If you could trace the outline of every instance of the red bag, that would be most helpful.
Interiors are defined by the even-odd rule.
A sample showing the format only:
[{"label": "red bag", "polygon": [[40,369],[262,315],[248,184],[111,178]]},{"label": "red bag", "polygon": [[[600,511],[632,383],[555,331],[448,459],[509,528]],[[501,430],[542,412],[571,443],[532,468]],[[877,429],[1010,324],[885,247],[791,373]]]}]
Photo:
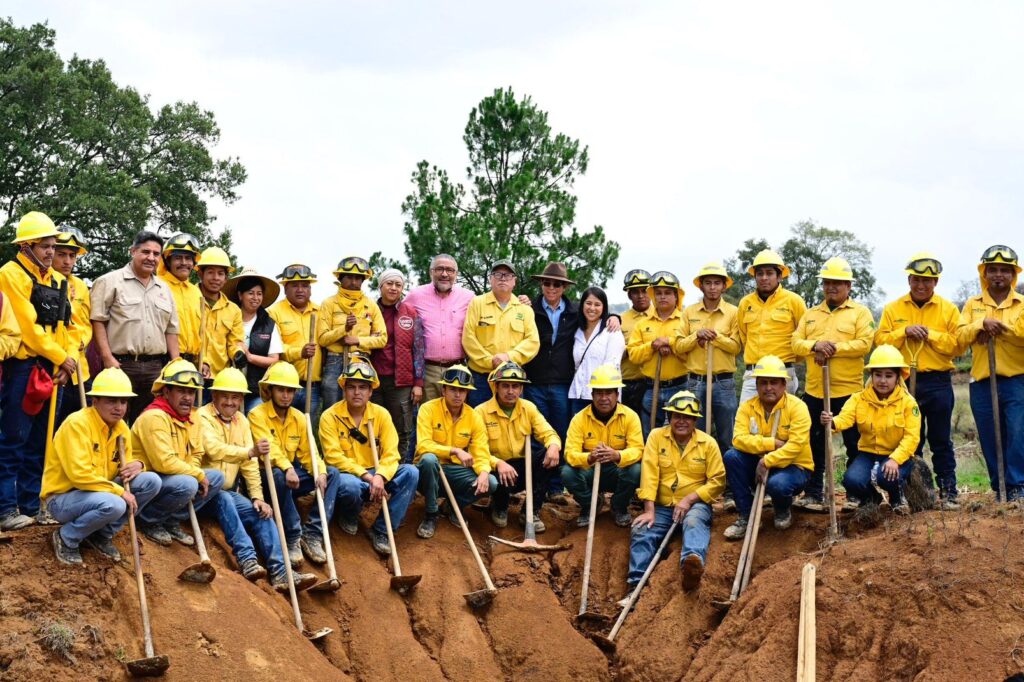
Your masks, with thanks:
[{"label": "red bag", "polygon": [[22,409],[27,415],[32,416],[39,414],[45,404],[51,397],[54,386],[52,375],[37,363],[33,368],[28,381],[22,403]]}]

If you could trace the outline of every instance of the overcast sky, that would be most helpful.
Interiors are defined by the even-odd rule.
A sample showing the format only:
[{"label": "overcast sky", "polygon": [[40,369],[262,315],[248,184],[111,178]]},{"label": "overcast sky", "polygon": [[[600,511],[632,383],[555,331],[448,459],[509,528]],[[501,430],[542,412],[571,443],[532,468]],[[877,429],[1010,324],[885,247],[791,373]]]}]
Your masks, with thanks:
[{"label": "overcast sky", "polygon": [[[613,301],[624,300],[618,283],[629,268],[669,269],[688,283],[704,261],[729,257],[749,237],[764,237],[779,246],[793,223],[806,218],[851,232],[875,248],[874,268],[888,299],[905,292],[904,262],[914,250],[933,249],[946,265],[939,291],[950,297],[963,278],[974,277],[979,255],[992,242],[1024,249],[1024,149],[1024,2],[705,3],[600,1],[491,3],[479,2],[54,2],[32,0],[3,3],[1,10],[22,25],[45,20],[56,30],[59,52],[106,60],[117,82],[149,94],[153,105],[191,99],[214,111],[224,134],[217,154],[240,156],[250,175],[235,206],[215,208],[219,225],[232,227],[239,260],[273,276],[289,261],[308,261],[322,277],[318,296],[331,294],[330,271],[341,257],[381,250],[389,256],[403,256],[401,201],[410,191],[412,170],[424,158],[463,179],[467,159],[461,137],[469,110],[497,87],[510,86],[548,111],[553,129],[579,139],[591,149],[590,171],[576,185],[579,227],[601,224],[622,247],[618,274],[608,287]],[[698,300],[696,289],[688,285],[687,303]]]}]

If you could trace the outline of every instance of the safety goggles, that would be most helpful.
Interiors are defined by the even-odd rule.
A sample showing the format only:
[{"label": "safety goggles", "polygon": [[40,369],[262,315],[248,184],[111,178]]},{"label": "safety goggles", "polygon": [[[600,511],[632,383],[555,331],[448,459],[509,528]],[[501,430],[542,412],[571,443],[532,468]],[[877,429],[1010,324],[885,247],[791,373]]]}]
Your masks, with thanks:
[{"label": "safety goggles", "polygon": [[61,229],[57,237],[57,246],[66,246],[85,247],[85,242],[84,237],[79,229],[71,227]]},{"label": "safety goggles", "polygon": [[1001,262],[1015,264],[1018,262],[1018,257],[1016,252],[1011,248],[1005,245],[995,245],[988,248],[982,256],[981,261],[983,263]]},{"label": "safety goggles", "polygon": [[907,265],[907,269],[919,274],[924,275],[938,276],[942,271],[942,266],[940,262],[934,259],[921,259],[912,261]]},{"label": "safety goggles", "polygon": [[298,264],[293,264],[284,268],[283,272],[276,276],[278,280],[287,280],[300,279],[304,280],[317,278],[309,266]]},{"label": "safety goggles", "polygon": [[183,250],[199,253],[200,249],[200,245],[196,237],[187,233],[178,233],[170,237],[165,244],[164,251]]},{"label": "safety goggles", "polygon": [[192,370],[183,370],[168,376],[163,377],[159,380],[166,385],[173,385],[182,386],[190,388],[201,388],[204,384],[204,379],[200,372]]},{"label": "safety goggles", "polygon": [[652,276],[648,286],[652,287],[663,286],[678,288],[679,286],[679,281],[677,277],[671,273],[666,271],[659,271]]},{"label": "safety goggles", "polygon": [[356,272],[361,273],[369,272],[369,264],[366,259],[359,257],[346,257],[339,262],[337,269],[338,271],[348,273]]},{"label": "safety goggles", "polygon": [[356,364],[350,365],[344,376],[346,379],[363,380],[371,383],[376,380],[376,375],[373,369],[367,365],[359,363],[361,364]]},{"label": "safety goggles", "polygon": [[449,368],[442,374],[442,383],[459,387],[469,387],[473,385],[472,375],[469,371],[462,369]]},{"label": "safety goggles", "polygon": [[504,381],[509,382],[527,382],[526,373],[518,366],[513,367],[501,368],[496,369],[491,377],[491,381],[498,382]]}]

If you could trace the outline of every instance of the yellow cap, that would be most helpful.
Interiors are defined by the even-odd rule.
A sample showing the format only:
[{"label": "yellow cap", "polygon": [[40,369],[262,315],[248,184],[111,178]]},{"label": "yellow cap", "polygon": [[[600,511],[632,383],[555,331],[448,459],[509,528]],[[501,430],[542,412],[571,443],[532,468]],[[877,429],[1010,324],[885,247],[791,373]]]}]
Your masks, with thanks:
[{"label": "yellow cap", "polygon": [[784,362],[775,355],[765,355],[756,363],[751,376],[755,378],[778,378],[789,379],[789,374]]},{"label": "yellow cap", "polygon": [[129,398],[136,397],[130,379],[124,371],[119,368],[111,368],[103,369],[94,377],[91,390],[86,394],[91,397]]},{"label": "yellow cap", "polygon": [[853,282],[853,277],[852,268],[846,260],[840,257],[834,257],[827,260],[823,265],[819,273],[818,278],[822,280],[848,281]]},{"label": "yellow cap", "polygon": [[894,368],[909,368],[901,352],[893,346],[888,344],[884,344],[877,347],[871,354],[869,358],[869,362],[865,365],[865,369]]},{"label": "yellow cap", "polygon": [[619,368],[612,364],[604,364],[596,368],[590,377],[588,386],[592,389],[614,389],[623,388],[624,384],[622,378]]},{"label": "yellow cap", "polygon": [[748,273],[752,276],[755,275],[757,267],[765,265],[772,265],[781,270],[781,278],[787,278],[790,274],[790,269],[784,263],[780,255],[776,252],[770,249],[764,249],[756,255],[752,264],[748,269]]},{"label": "yellow cap", "polygon": [[19,221],[16,230],[16,236],[12,243],[19,243],[35,241],[50,237],[57,237],[59,233],[52,220],[46,214],[36,211],[32,211],[25,214]]},{"label": "yellow cap", "polygon": [[247,378],[239,369],[232,367],[227,367],[219,372],[214,379],[213,383],[210,390],[235,393],[249,394]]},{"label": "yellow cap", "polygon": [[729,275],[725,268],[720,261],[711,261],[703,266],[697,276],[693,279],[693,284],[700,289],[702,277],[707,276],[717,276],[725,279],[725,289],[729,288],[735,283]]}]

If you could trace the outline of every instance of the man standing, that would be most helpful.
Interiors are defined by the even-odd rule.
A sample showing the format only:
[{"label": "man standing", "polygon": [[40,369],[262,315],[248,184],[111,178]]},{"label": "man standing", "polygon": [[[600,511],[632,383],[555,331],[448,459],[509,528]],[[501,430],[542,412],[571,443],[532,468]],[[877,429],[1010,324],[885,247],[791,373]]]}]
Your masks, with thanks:
[{"label": "man standing", "polygon": [[203,365],[200,369],[206,379],[211,379],[226,367],[231,366],[235,353],[240,352],[239,346],[244,342],[244,334],[241,309],[221,292],[229,276],[235,269],[231,264],[227,253],[219,247],[208,247],[201,255],[197,266],[199,273],[200,289],[206,309],[205,328],[202,329]]},{"label": "man standing", "polygon": [[[310,338],[310,321],[313,314],[319,314],[320,306],[311,300],[311,285],[317,281],[316,276],[307,265],[299,264],[290,264],[277,277],[278,282],[283,284],[286,299],[278,301],[268,308],[268,313],[277,325],[284,348],[283,360],[292,364],[300,378],[305,380],[308,362],[313,361],[310,416],[315,419],[319,411],[321,399],[320,384],[322,373],[321,363],[322,358],[316,338]],[[294,403],[305,406],[305,385],[295,394]]]},{"label": "man standing", "polygon": [[203,296],[198,286],[189,281],[200,253],[200,246],[197,238],[187,233],[181,232],[173,235],[165,242],[157,269],[158,276],[168,285],[175,302],[179,328],[178,341],[180,357],[197,365],[201,342],[200,317]]},{"label": "man standing", "polygon": [[129,405],[127,419],[131,424],[148,405],[151,386],[160,375],[169,355],[171,359],[178,358],[178,317],[170,288],[165,281],[154,275],[164,242],[156,233],[144,231],[137,234],[130,250],[131,259],[123,268],[103,275],[94,282],[91,294],[91,316],[96,347],[105,368],[116,367],[121,369],[131,378],[133,390],[137,395]]},{"label": "man standing", "polygon": [[[644,317],[650,308],[650,299],[647,292],[651,276],[646,270],[635,269],[628,272],[624,279],[624,289],[631,303],[631,308],[621,315],[621,330],[625,340],[628,341],[638,321]],[[639,414],[643,411],[643,396],[646,390],[646,381],[640,367],[629,359],[628,350],[623,353],[621,369],[624,384],[621,400],[623,404]]]},{"label": "man standing", "polygon": [[916,369],[915,395],[921,415],[921,436],[915,455],[921,457],[926,437],[931,451],[936,484],[943,509],[957,510],[956,463],[951,435],[951,426],[954,404],[954,394],[952,385],[953,359],[959,350],[957,335],[960,324],[960,314],[954,304],[934,293],[943,266],[933,254],[922,252],[913,256],[906,267],[910,292],[885,307],[874,341],[876,346],[888,344],[900,350],[905,361]]},{"label": "man standing", "polygon": [[[72,343],[77,352],[75,358],[81,373],[83,382],[90,378],[89,367],[85,351],[92,338],[92,327],[90,319],[90,297],[89,288],[83,280],[73,274],[78,258],[88,252],[84,238],[79,230],[72,228],[63,228],[58,235],[54,253],[53,268],[67,279],[69,284],[68,297],[71,308],[71,322],[68,332]],[[60,410],[56,416],[55,429],[59,428],[68,415],[83,407],[78,391],[68,391],[62,396]],[[78,385],[78,375],[72,375],[70,384]]]}]

